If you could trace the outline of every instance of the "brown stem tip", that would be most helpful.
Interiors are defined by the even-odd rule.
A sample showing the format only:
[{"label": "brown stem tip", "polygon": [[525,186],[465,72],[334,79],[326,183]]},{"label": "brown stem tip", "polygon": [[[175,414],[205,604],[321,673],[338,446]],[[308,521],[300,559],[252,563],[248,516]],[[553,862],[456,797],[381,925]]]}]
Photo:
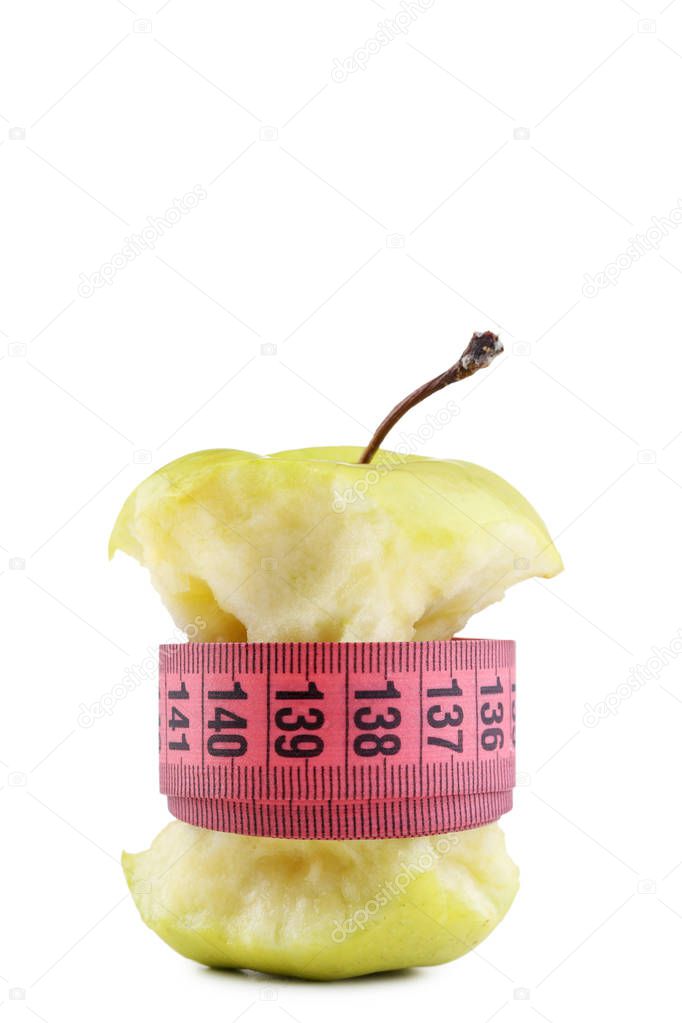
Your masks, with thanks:
[{"label": "brown stem tip", "polygon": [[396,405],[378,427],[358,463],[368,465],[389,432],[403,416],[407,412],[426,398],[452,383],[462,380],[490,365],[494,358],[503,352],[503,345],[496,334],[488,331],[480,333],[474,333],[467,347],[458,360],[451,368],[418,388]]}]

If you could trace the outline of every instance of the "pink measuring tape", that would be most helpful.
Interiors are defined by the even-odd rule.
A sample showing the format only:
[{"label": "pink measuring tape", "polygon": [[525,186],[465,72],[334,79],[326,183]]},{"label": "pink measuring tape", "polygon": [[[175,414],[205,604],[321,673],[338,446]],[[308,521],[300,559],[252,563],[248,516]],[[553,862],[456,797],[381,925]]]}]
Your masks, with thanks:
[{"label": "pink measuring tape", "polygon": [[196,643],[160,646],[160,785],[174,817],[205,828],[242,834],[288,838],[335,839],[407,837],[468,829],[494,821],[511,808],[515,771],[515,643],[501,640],[457,639],[447,641],[390,643]]}]

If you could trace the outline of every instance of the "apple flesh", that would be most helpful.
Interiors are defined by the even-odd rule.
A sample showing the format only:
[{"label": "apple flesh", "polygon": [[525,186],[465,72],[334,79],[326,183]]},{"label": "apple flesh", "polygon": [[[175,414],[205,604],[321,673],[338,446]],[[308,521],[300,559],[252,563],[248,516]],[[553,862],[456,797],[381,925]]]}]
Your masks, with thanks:
[{"label": "apple flesh", "polygon": [[480,944],[508,910],[518,887],[517,869],[506,853],[503,834],[497,824],[455,834],[406,839],[319,841],[255,838],[209,831],[176,821],[167,826],[144,853],[123,856],[123,865],[130,889],[144,922],[182,955],[209,966],[249,969],[325,981],[408,967],[433,965],[453,960]]},{"label": "apple flesh", "polygon": [[181,458],[149,477],[128,497],[112,533],[110,551],[123,550],[148,567],[153,582],[180,629],[199,615],[207,623],[199,638],[203,641],[323,641],[426,640],[449,638],[463,627],[471,615],[501,598],[508,587],[530,576],[550,577],[561,570],[561,561],[543,523],[530,504],[504,480],[485,469],[466,462],[435,460],[380,451],[370,466],[357,464],[361,448],[326,448],[284,452],[267,457],[231,450],[204,451]]},{"label": "apple flesh", "polygon": [[[178,459],[143,482],[125,503],[112,534],[110,551],[123,550],[145,565],[176,623],[182,628],[200,618],[206,625],[195,638],[204,641],[315,641],[424,640],[450,638],[477,611],[502,597],[507,587],[529,576],[553,576],[562,563],[540,518],[524,498],[500,477],[470,463],[401,456],[381,450],[370,465],[358,465],[359,447],[282,452],[267,458],[241,451],[204,451]],[[452,835],[361,841],[282,840],[216,833],[175,821],[159,834],[148,851],[122,857],[126,877],[143,920],[176,951],[205,965],[253,969],[308,978],[331,979],[453,960],[481,942],[505,914],[518,888],[517,870],[507,852],[497,824]],[[404,892],[396,879],[411,876]]]}]

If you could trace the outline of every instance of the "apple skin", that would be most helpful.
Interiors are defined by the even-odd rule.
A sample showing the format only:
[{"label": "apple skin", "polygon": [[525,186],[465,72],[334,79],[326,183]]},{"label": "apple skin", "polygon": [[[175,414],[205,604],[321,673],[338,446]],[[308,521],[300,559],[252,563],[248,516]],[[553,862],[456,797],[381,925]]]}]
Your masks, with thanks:
[{"label": "apple skin", "polygon": [[497,824],[455,834],[406,839],[331,841],[305,841],[247,837],[207,831],[176,821],[165,827],[145,853],[123,855],[123,865],[131,893],[144,922],[180,954],[211,967],[250,969],[316,980],[333,980],[410,967],[435,965],[456,959],[478,945],[505,915],[518,889],[518,871],[505,850],[504,837]]},{"label": "apple skin", "polygon": [[194,453],[170,463],[143,482],[127,499],[112,533],[109,551],[124,550],[149,568],[152,581],[181,629],[198,614],[206,623],[200,641],[322,641],[425,640],[449,638],[475,613],[502,597],[508,586],[532,576],[551,577],[563,568],[544,524],[531,505],[502,478],[472,463],[405,456],[381,449],[370,466],[357,464],[362,448],[338,447],[285,451],[269,456],[219,449]]}]

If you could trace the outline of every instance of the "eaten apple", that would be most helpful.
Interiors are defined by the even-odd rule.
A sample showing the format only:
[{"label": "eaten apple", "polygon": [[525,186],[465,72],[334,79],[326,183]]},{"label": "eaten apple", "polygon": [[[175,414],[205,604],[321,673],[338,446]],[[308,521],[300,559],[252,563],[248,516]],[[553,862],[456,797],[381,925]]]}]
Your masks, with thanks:
[{"label": "eaten apple", "polygon": [[[510,586],[532,576],[552,577],[562,569],[561,561],[543,522],[529,503],[504,479],[474,464],[392,452],[379,446],[396,419],[425,396],[486,366],[502,348],[493,334],[476,335],[454,368],[413,393],[384,420],[368,447],[309,448],[266,456],[226,449],[197,452],[174,461],[145,480],[127,499],[112,533],[109,552],[124,551],[145,566],[178,627],[202,618],[201,641],[404,641],[446,639],[459,632],[472,615],[501,598]],[[175,821],[156,837],[149,851],[123,857],[126,876],[143,920],[180,953],[209,965],[249,968],[306,977],[335,978],[452,960],[482,940],[507,911],[517,888],[517,874],[497,824],[448,836],[360,841],[283,840],[215,833]],[[335,921],[357,920],[384,885],[423,855],[431,864],[338,943],[333,936]],[[447,850],[436,857],[438,841],[449,841]]]}]

